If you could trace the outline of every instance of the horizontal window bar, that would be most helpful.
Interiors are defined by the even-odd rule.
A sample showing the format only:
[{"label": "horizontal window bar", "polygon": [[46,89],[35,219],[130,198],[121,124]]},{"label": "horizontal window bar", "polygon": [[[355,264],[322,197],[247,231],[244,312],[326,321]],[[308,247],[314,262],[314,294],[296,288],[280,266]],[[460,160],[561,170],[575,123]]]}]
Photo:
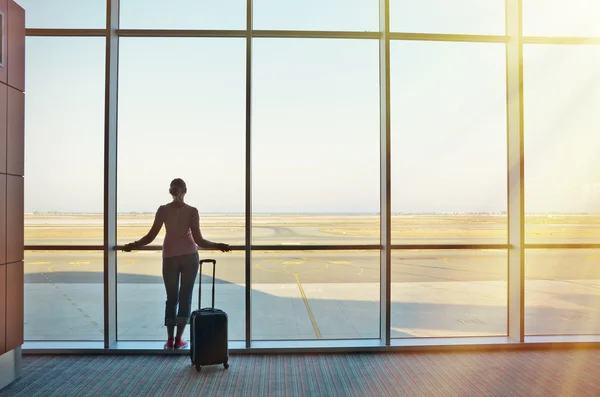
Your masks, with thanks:
[{"label": "horizontal window bar", "polygon": [[223,38],[231,37],[246,38],[246,30],[171,30],[139,29],[118,29],[116,32],[118,36],[123,37],[225,37]]},{"label": "horizontal window bar", "polygon": [[24,248],[25,251],[103,251],[105,246],[101,245],[25,245]]},{"label": "horizontal window bar", "polygon": [[[380,245],[369,244],[365,245],[255,245],[251,246],[251,250],[256,251],[336,251],[359,250],[379,250],[383,249]],[[421,250],[425,249],[442,250],[459,250],[482,249],[508,249],[511,247],[506,244],[432,244],[428,245],[410,244],[405,245],[392,245],[392,250]],[[162,249],[160,246],[145,246],[138,250],[158,251]],[[232,251],[241,251],[245,250],[245,246],[231,246]],[[202,251],[217,251],[215,250],[203,249]],[[122,246],[117,246],[116,249],[122,249]]]},{"label": "horizontal window bar", "polygon": [[251,246],[251,250],[258,251],[317,251],[350,250],[380,250],[382,246],[373,244],[361,245],[285,245],[256,245]]},{"label": "horizontal window bar", "polygon": [[277,30],[254,30],[252,33],[252,37],[257,38],[336,38],[359,39],[378,39],[382,36],[380,32],[370,32],[348,31],[299,31]]},{"label": "horizontal window bar", "polygon": [[600,244],[525,244],[525,249],[600,249]]},{"label": "horizontal window bar", "polygon": [[[283,245],[255,245],[251,246],[251,250],[258,251],[334,251],[357,250],[382,250],[381,245],[372,244],[358,245]],[[482,249],[508,249],[512,247],[507,244],[413,244],[399,245],[392,245],[392,250],[459,250]],[[26,245],[24,250],[29,251],[51,250],[80,251],[101,250],[105,249],[103,245],[42,245]],[[161,245],[150,245],[135,249],[143,251],[162,251]],[[242,245],[231,245],[232,251],[243,251],[247,248]],[[125,245],[119,245],[113,248],[117,250],[122,250]],[[217,251],[219,250],[201,249],[203,251]]]},{"label": "horizontal window bar", "polygon": [[[356,250],[382,250],[381,245],[367,244],[365,245],[260,245],[250,246],[253,251],[333,251]],[[508,249],[513,248],[508,244],[398,244],[394,244],[390,247],[394,250],[466,250],[489,249]],[[25,251],[98,251],[104,249],[104,245],[24,245]],[[600,249],[600,244],[526,244],[524,249]],[[158,245],[151,245],[135,249],[146,251],[161,251],[162,247]],[[246,246],[240,245],[231,246],[232,251],[244,251]],[[123,249],[124,245],[115,246],[115,249],[119,250]],[[202,249],[202,251],[218,251],[216,250]]]},{"label": "horizontal window bar", "polygon": [[[117,35],[125,37],[246,37],[246,30],[213,30],[191,29],[184,30],[172,29],[117,29]],[[378,39],[382,36],[380,32],[337,31],[253,30],[252,37],[291,38],[346,38],[369,39]],[[395,40],[447,41],[468,42],[506,42],[510,41],[510,36],[492,35],[450,34],[428,33],[390,32],[390,39]],[[26,36],[59,36],[69,37],[73,36],[90,37],[106,36],[107,29],[65,28],[26,28]],[[523,37],[524,44],[600,44],[600,37],[562,37],[540,36]]]},{"label": "horizontal window bar", "polygon": [[[370,245],[257,245],[251,246],[251,250],[258,251],[305,251],[309,250],[314,251],[352,250],[381,250],[381,245]],[[152,251],[161,251],[163,247],[156,245],[148,245],[135,250]],[[231,245],[230,248],[234,251],[245,251],[246,247],[242,245]],[[201,249],[201,251],[219,251],[216,249]],[[119,250],[123,249],[124,246],[118,245],[115,249]]]},{"label": "horizontal window bar", "polygon": [[[143,29],[119,29],[116,34],[122,37],[246,37],[247,30],[165,30]],[[277,30],[254,30],[251,37],[260,38],[341,38],[364,39],[379,39],[381,34],[378,32],[362,32],[340,31],[299,31]]]},{"label": "horizontal window bar", "polygon": [[40,29],[35,29],[28,28],[26,31],[26,36],[52,36],[75,37],[73,36],[82,37],[91,37],[106,36],[107,30],[105,29],[48,29],[44,28]]},{"label": "horizontal window bar", "polygon": [[524,44],[600,44],[600,37],[550,37],[524,37],[523,40]]},{"label": "horizontal window bar", "polygon": [[436,41],[459,42],[484,42],[505,43],[509,41],[509,36],[491,35],[479,35],[457,34],[447,34],[425,33],[403,33],[399,32],[395,33],[391,32],[389,36],[391,40],[422,41]]},{"label": "horizontal window bar", "polygon": [[512,245],[506,244],[392,244],[392,250],[464,250],[487,249],[510,249]]}]

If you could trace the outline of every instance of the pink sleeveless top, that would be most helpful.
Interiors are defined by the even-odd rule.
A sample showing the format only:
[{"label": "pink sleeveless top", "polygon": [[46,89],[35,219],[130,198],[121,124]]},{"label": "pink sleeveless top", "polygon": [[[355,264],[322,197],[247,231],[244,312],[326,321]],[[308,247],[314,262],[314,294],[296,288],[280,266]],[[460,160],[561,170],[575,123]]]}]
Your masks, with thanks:
[{"label": "pink sleeveless top", "polygon": [[157,216],[164,224],[166,229],[166,233],[163,244],[162,257],[165,258],[196,253],[198,249],[191,232],[191,226],[199,224],[199,214],[196,208],[186,204],[179,208],[168,205],[164,205],[160,206],[157,212]]}]

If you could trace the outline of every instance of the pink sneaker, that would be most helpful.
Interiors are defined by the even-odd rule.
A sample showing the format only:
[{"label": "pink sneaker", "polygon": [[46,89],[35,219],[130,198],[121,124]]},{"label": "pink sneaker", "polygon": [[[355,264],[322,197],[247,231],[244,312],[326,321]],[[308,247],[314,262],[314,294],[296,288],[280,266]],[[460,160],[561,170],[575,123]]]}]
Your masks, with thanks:
[{"label": "pink sneaker", "polygon": [[182,339],[180,340],[176,340],[174,344],[174,348],[177,349],[179,349],[187,347],[188,344],[189,343]]},{"label": "pink sneaker", "polygon": [[169,338],[165,344],[164,347],[165,350],[169,350],[174,348],[174,342],[173,338]]}]

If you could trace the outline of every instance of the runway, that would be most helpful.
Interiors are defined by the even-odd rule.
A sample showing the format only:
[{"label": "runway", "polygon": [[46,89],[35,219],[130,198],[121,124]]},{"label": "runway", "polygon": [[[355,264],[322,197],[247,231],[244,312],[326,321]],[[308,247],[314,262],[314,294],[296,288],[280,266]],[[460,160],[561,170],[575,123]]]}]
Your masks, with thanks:
[{"label": "runway", "polygon": [[[254,283],[294,283],[297,276],[303,283],[374,283],[380,280],[379,252],[375,251],[323,251],[253,252],[251,274]],[[508,258],[505,250],[437,251],[392,251],[392,282],[487,281],[507,281]],[[25,283],[55,282],[60,283],[103,283],[103,252],[70,251],[27,251],[25,265]],[[526,278],[549,280],[590,279],[600,279],[600,250],[531,250],[526,253]],[[162,283],[162,267],[161,252],[139,251],[130,253],[118,252],[118,283]],[[218,282],[241,284],[245,283],[245,257],[243,252],[212,252],[201,252],[201,257],[210,257],[218,260],[217,275]],[[210,269],[204,268],[204,274],[210,273]]]},{"label": "runway", "polygon": [[[328,251],[294,250],[294,245],[379,245],[379,225],[376,216],[290,216],[259,216],[253,228],[253,245],[281,245],[286,251],[252,251],[250,263],[252,322],[252,338],[258,340],[303,339],[378,338],[381,281],[380,255],[378,249]],[[508,258],[506,249],[433,250],[393,250],[391,267],[392,335],[398,337],[500,336],[506,334]],[[25,252],[25,334],[27,340],[102,340],[104,311],[103,251],[29,251]],[[526,249],[525,265],[526,334],[595,334],[600,332],[600,249]],[[120,340],[160,340],[164,337],[163,316],[165,294],[163,285],[161,250],[151,251],[117,252],[118,335]],[[404,218],[392,228],[393,244],[507,244],[506,225],[492,217],[431,217]],[[242,340],[245,334],[246,258],[243,249],[227,253],[201,250],[200,257],[217,259],[216,287],[217,305],[230,315],[230,340]],[[102,245],[102,219],[43,219],[38,217],[26,224],[26,245]],[[596,223],[558,223],[526,225],[526,243],[600,243],[600,229]],[[201,226],[204,237],[210,240],[241,246],[245,243],[243,216],[206,216]],[[123,244],[140,238],[149,230],[151,217],[132,217],[121,222],[118,228],[118,243]],[[203,302],[210,297],[211,267],[203,268]],[[163,238],[160,234],[152,245],[160,247]],[[194,294],[193,305],[198,305]]]}]

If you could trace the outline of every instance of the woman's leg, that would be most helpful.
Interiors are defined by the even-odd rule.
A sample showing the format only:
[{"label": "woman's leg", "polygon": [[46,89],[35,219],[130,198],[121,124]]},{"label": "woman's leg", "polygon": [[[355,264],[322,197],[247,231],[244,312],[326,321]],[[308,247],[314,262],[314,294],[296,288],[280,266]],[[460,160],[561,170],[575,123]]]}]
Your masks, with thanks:
[{"label": "woman's leg", "polygon": [[181,264],[181,285],[179,293],[179,307],[177,315],[177,328],[176,341],[180,341],[187,323],[188,323],[191,311],[193,292],[194,287],[199,265],[199,257],[197,253],[196,254],[186,255]]},{"label": "woman's leg", "polygon": [[174,258],[163,258],[163,265],[162,272],[167,298],[165,304],[165,325],[167,328],[168,338],[173,341],[174,334],[174,330],[176,323],[176,316],[179,292],[179,270],[177,262]]}]

